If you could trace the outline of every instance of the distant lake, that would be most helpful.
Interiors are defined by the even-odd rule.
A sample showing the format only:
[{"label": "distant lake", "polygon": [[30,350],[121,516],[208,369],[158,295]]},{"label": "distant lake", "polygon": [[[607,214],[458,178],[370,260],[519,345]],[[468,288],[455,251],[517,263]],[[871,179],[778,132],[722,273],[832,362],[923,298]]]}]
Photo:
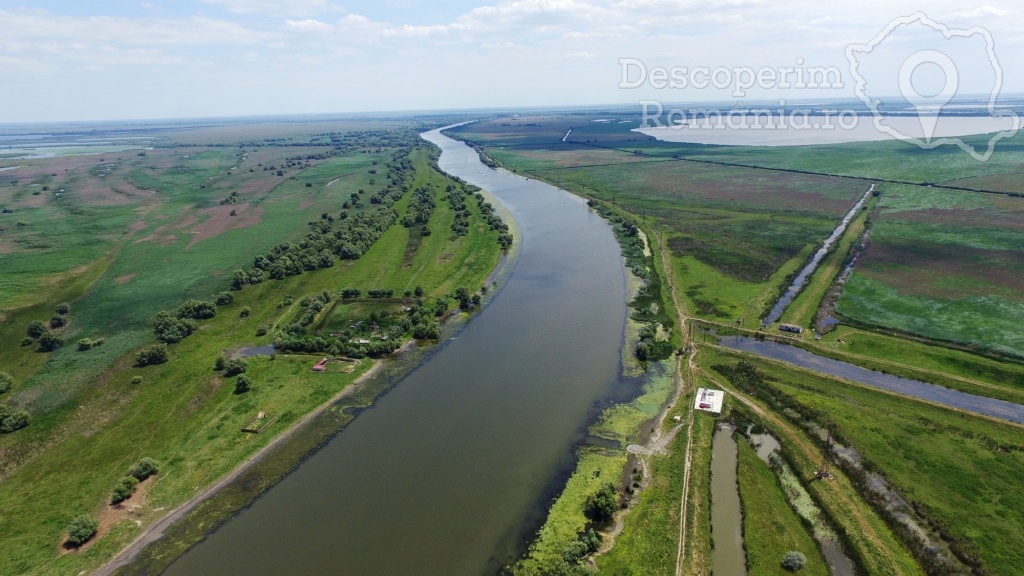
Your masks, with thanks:
[{"label": "distant lake", "polygon": [[[790,127],[767,128],[765,116],[758,122],[754,116],[737,116],[729,122],[723,117],[720,123],[716,120],[692,119],[687,124],[649,128],[636,128],[635,131],[663,141],[718,145],[766,146],[787,146],[831,144],[893,140],[893,136],[875,127],[872,116],[843,119],[844,125],[853,127],[848,129],[841,126],[838,118],[833,117],[827,120],[821,116],[796,117],[794,127],[788,110],[782,120],[791,123]],[[993,133],[1013,129],[1014,119],[988,116],[943,116],[937,118],[933,138],[948,138]],[[883,119],[884,124],[909,137],[923,139],[922,121],[916,116],[894,116]],[[780,122],[778,111],[771,121]],[[815,124],[827,124],[815,130]],[[723,115],[728,113],[728,109],[722,109]]]}]

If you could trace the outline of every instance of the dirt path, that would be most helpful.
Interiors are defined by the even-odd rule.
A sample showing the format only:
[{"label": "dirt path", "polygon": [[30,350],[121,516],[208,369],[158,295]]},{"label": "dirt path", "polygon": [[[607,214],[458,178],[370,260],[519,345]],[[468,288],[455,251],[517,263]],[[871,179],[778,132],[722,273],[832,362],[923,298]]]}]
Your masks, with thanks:
[{"label": "dirt path", "polygon": [[170,526],[187,515],[200,503],[234,480],[261,458],[294,434],[300,428],[341,399],[353,393],[357,385],[375,376],[383,362],[378,359],[371,368],[350,385],[306,415],[257,452],[245,460],[230,472],[186,502],[149,525],[133,542],[123,549],[113,558],[94,572],[92,576],[109,576],[122,567],[126,565],[147,546],[160,538]]}]

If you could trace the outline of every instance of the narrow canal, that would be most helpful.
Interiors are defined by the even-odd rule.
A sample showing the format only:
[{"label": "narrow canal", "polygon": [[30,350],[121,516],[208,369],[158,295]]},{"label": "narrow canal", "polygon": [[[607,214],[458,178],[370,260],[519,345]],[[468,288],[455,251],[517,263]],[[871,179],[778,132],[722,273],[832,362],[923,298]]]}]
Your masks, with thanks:
[{"label": "narrow canal", "polygon": [[440,168],[488,191],[503,203],[517,223],[522,242],[514,270],[504,287],[466,327],[319,451],[249,507],[179,559],[164,573],[176,576],[214,575],[355,574],[362,576],[405,574],[451,576],[493,574],[522,550],[523,543],[539,525],[553,494],[574,463],[574,444],[581,441],[598,404],[623,394],[626,384],[621,375],[621,350],[627,314],[626,273],[611,228],[579,199],[553,187],[485,167],[472,149],[435,131],[422,135],[442,148]]}]

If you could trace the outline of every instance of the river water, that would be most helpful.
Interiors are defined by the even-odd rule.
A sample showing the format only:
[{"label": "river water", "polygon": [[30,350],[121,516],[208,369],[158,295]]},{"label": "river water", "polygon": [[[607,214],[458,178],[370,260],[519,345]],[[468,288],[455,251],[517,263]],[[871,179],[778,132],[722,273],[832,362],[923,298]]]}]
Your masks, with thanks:
[{"label": "river water", "polygon": [[517,222],[521,243],[515,268],[504,287],[466,327],[291,474],[173,564],[164,574],[179,576],[357,574],[361,576],[407,574],[447,576],[493,574],[518,553],[543,518],[550,501],[574,463],[574,444],[582,441],[600,403],[629,394],[620,363],[627,312],[627,278],[611,228],[577,198],[548,185],[485,167],[471,148],[432,131],[423,136],[443,149],[439,166],[496,196]]}]

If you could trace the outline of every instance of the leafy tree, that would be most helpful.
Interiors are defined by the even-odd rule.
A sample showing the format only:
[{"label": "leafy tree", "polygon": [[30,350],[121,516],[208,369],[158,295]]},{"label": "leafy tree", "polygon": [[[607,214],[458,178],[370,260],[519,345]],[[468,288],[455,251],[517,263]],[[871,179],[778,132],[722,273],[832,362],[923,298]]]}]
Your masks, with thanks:
[{"label": "leafy tree", "polygon": [[236,380],[234,392],[237,394],[241,394],[246,392],[250,390],[251,382],[249,378],[244,374],[239,374]]},{"label": "leafy tree", "polygon": [[66,315],[70,312],[71,308],[70,304],[66,303],[61,303],[57,305],[55,310],[57,314],[62,315]]},{"label": "leafy tree", "polygon": [[413,336],[417,339],[440,339],[440,325],[436,322],[425,322],[415,326],[413,330]]},{"label": "leafy tree", "polygon": [[67,528],[68,532],[68,544],[75,547],[80,546],[96,535],[99,523],[96,519],[88,515],[83,514],[73,519]]},{"label": "leafy tree", "polygon": [[140,460],[131,466],[127,475],[133,477],[140,482],[159,472],[159,463],[151,457],[145,457]]},{"label": "leafy tree", "polygon": [[154,345],[142,350],[136,354],[135,358],[137,366],[142,367],[160,364],[167,362],[169,358],[166,344]]},{"label": "leafy tree", "polygon": [[45,352],[52,352],[62,347],[64,343],[63,339],[59,336],[55,334],[47,332],[42,335],[39,340],[40,349]]},{"label": "leafy tree", "polygon": [[618,506],[619,497],[615,487],[610,481],[604,485],[596,492],[588,496],[585,503],[585,512],[586,516],[598,522],[604,522],[610,520]]},{"label": "leafy tree", "polygon": [[37,339],[44,335],[47,331],[46,325],[42,321],[36,320],[29,323],[26,332],[28,337],[35,339]]},{"label": "leafy tree", "polygon": [[422,287],[420,286],[416,286],[414,290],[414,295],[418,298],[423,296],[424,292]]},{"label": "leafy tree", "polygon": [[219,356],[215,359],[214,370],[219,371],[224,370],[225,366],[225,361],[223,356]]},{"label": "leafy tree", "polygon": [[233,295],[229,292],[222,292],[217,294],[215,298],[215,302],[217,306],[222,306],[230,304],[233,302]]},{"label": "leafy tree", "polygon": [[241,359],[233,359],[226,361],[224,369],[224,376],[229,377],[242,374],[246,371],[247,365],[245,361]]},{"label": "leafy tree", "polygon": [[53,329],[57,329],[62,327],[66,325],[67,321],[65,317],[60,315],[54,315],[49,321],[49,326]]},{"label": "leafy tree", "polygon": [[4,393],[10,390],[13,385],[13,377],[9,374],[5,372],[0,372],[0,394]]},{"label": "leafy tree", "polygon": [[241,290],[244,286],[244,285],[249,283],[249,275],[243,270],[238,269],[234,274],[232,279],[231,288],[234,290]]},{"label": "leafy tree", "polygon": [[111,504],[117,504],[131,497],[134,493],[140,481],[133,476],[124,476],[118,483],[113,490],[111,498]]},{"label": "leafy tree", "polygon": [[165,311],[161,311],[156,315],[154,326],[154,331],[158,339],[166,343],[175,343],[182,340],[198,329],[198,325],[194,320],[188,319],[175,318]]},{"label": "leafy tree", "polygon": [[782,567],[787,570],[795,572],[803,568],[806,564],[806,556],[802,553],[798,551],[788,551],[785,555],[782,561]]},{"label": "leafy tree", "polygon": [[30,417],[28,413],[24,411],[16,411],[11,409],[8,405],[0,404],[0,433],[10,433],[28,426],[30,422]]},{"label": "leafy tree", "polygon": [[177,314],[178,319],[207,319],[212,318],[217,315],[216,303],[209,301],[202,301],[194,299],[189,299],[179,307]]}]

